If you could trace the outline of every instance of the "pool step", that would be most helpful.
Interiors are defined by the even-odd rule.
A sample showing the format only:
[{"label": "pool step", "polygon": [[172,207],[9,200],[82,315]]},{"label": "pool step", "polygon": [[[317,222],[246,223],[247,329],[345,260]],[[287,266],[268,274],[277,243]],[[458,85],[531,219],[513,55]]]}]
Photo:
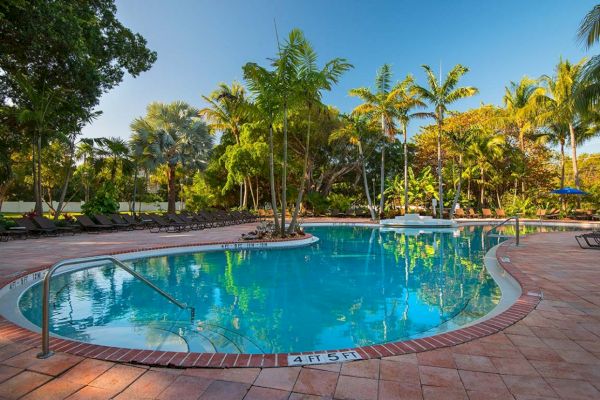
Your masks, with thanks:
[{"label": "pool step", "polygon": [[180,321],[161,321],[162,328],[167,330],[180,336],[186,341],[191,352],[208,352],[231,353],[248,353],[261,354],[266,352],[260,346],[250,339],[232,330],[214,324],[198,322],[193,325]]}]

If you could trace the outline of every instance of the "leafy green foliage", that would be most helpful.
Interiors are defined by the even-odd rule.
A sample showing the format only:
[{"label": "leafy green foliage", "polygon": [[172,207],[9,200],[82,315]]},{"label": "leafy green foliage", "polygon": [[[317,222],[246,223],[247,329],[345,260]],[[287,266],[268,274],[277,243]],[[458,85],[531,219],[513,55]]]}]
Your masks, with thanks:
[{"label": "leafy green foliage", "polygon": [[119,208],[119,203],[117,198],[115,186],[109,182],[105,182],[102,186],[89,201],[82,205],[82,210],[86,215],[101,214],[109,214],[118,212]]}]

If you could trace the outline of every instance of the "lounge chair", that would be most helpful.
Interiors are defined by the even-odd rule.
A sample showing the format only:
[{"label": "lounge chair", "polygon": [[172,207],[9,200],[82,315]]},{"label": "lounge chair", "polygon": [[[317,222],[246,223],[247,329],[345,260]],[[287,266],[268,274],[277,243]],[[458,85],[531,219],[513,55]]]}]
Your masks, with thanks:
[{"label": "lounge chair", "polygon": [[493,215],[491,209],[487,209],[485,208],[483,209],[482,210],[482,218],[493,218]]},{"label": "lounge chair", "polygon": [[99,233],[100,231],[115,230],[116,228],[113,224],[108,225],[95,223],[91,218],[86,215],[76,215],[75,218],[86,232],[91,233]]},{"label": "lounge chair", "polygon": [[134,229],[132,225],[126,222],[122,223],[118,223],[113,221],[112,219],[105,215],[101,214],[96,214],[95,213],[94,218],[99,224],[103,225],[107,225],[111,226],[112,225],[115,229],[132,230]]},{"label": "lounge chair", "polygon": [[41,216],[36,216],[32,218],[36,224],[40,227],[44,229],[55,230],[59,232],[69,233],[73,235],[76,233],[76,229],[72,227],[62,226],[58,226],[51,220],[45,217]]},{"label": "lounge chair", "polygon": [[196,221],[184,219],[183,216],[172,213],[168,213],[164,215],[171,221],[171,222],[182,225],[186,226],[187,229],[195,230],[199,230],[200,226]]},{"label": "lounge chair", "polygon": [[575,238],[579,246],[583,249],[596,249],[600,250],[600,231],[594,231],[594,232],[582,234],[583,235],[576,235]]},{"label": "lounge chair", "polygon": [[475,212],[473,208],[469,208],[468,211],[468,217],[471,218],[479,218],[479,214]]},{"label": "lounge chair", "polygon": [[144,214],[140,214],[140,220],[136,219],[134,216],[127,214],[112,214],[111,217],[113,220],[117,221],[121,219],[130,224],[136,229],[144,229],[149,228],[154,225],[153,221],[147,217],[145,218],[141,217]]},{"label": "lounge chair", "polygon": [[111,214],[107,216],[111,219],[110,220],[117,224],[127,224],[133,229],[138,230],[142,230],[146,228],[145,224],[137,221],[132,217],[132,221],[127,221],[122,214]]},{"label": "lounge chair", "polygon": [[11,239],[16,239],[18,238],[22,239],[26,239],[28,235],[28,230],[24,227],[18,227],[6,228],[2,225],[0,225],[0,241],[3,241]]},{"label": "lounge chair", "polygon": [[202,230],[210,226],[209,225],[209,224],[204,221],[200,221],[195,218],[195,215],[190,214],[186,212],[183,212],[178,215],[181,220],[192,225],[196,226],[195,230]]},{"label": "lounge chair", "polygon": [[22,227],[26,228],[28,232],[39,236],[43,235],[50,236],[56,236],[59,234],[59,230],[55,228],[43,228],[36,225],[31,219],[27,218],[21,218],[16,220],[17,224]]},{"label": "lounge chair", "polygon": [[459,208],[456,208],[454,211],[454,217],[457,218],[465,218],[466,216],[466,215],[463,209]]},{"label": "lounge chair", "polygon": [[497,209],[495,210],[496,218],[502,219],[500,218],[507,218],[506,213],[504,209]]},{"label": "lounge chair", "polygon": [[161,216],[154,214],[143,214],[143,216],[151,219],[155,224],[150,228],[150,232],[154,233],[165,232],[170,233],[174,233],[189,230],[189,226],[187,224],[183,224],[172,222],[166,220]]},{"label": "lounge chair", "polygon": [[218,225],[218,223],[214,220],[205,216],[203,213],[196,213],[194,214],[190,214],[191,219],[192,218],[199,223],[204,225],[204,227],[212,228]]}]

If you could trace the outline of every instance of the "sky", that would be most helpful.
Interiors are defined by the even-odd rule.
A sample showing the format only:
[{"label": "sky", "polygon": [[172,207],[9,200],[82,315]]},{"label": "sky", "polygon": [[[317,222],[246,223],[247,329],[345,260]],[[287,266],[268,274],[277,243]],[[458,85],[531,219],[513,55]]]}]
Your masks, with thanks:
[{"label": "sky", "polygon": [[[460,101],[450,108],[460,111],[486,103],[501,105],[506,85],[527,75],[533,77],[550,74],[561,57],[574,61],[600,52],[599,46],[588,52],[577,42],[576,33],[581,18],[595,5],[596,0],[425,0],[421,1],[309,0],[296,1],[243,0],[117,0],[117,16],[124,25],[145,37],[150,48],[158,53],[158,59],[150,70],[135,78],[127,75],[120,85],[102,96],[98,109],[104,114],[83,129],[84,137],[130,136],[130,121],[145,114],[145,106],[153,101],[168,102],[182,100],[200,108],[206,105],[200,96],[210,94],[220,82],[243,81],[241,66],[250,61],[266,65],[277,49],[274,20],[282,40],[292,28],[300,28],[318,53],[320,65],[335,57],[344,57],[355,67],[344,75],[337,86],[323,96],[323,101],[347,113],[359,104],[359,100],[347,95],[349,89],[362,86],[372,87],[377,69],[384,63],[391,64],[396,81],[411,73],[419,83],[426,84],[422,64],[429,64],[435,70],[447,71],[458,62],[471,70],[460,83],[477,87],[479,95]],[[600,137],[580,146],[579,152],[600,152]],[[412,136],[424,122],[418,121],[408,128]]]}]

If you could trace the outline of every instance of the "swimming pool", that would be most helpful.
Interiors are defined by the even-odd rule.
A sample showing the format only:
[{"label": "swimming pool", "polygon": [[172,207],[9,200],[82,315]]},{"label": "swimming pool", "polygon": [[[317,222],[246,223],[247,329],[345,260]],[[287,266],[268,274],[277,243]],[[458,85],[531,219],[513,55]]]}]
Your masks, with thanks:
[{"label": "swimming pool", "polygon": [[[356,347],[431,335],[455,325],[467,324],[489,313],[500,300],[500,290],[481,262],[486,251],[505,238],[486,236],[487,227],[462,227],[457,230],[393,230],[368,227],[324,226],[305,229],[321,240],[310,246],[289,249],[233,250],[149,257],[131,262],[131,266],[174,297],[195,307],[195,318],[191,321],[189,311],[180,309],[123,271],[107,265],[62,274],[53,278],[50,317],[52,333],[75,340],[118,347],[187,352],[255,353],[295,352]],[[25,291],[18,302],[21,312],[32,324],[39,325],[41,318],[41,285],[37,284]]]}]

